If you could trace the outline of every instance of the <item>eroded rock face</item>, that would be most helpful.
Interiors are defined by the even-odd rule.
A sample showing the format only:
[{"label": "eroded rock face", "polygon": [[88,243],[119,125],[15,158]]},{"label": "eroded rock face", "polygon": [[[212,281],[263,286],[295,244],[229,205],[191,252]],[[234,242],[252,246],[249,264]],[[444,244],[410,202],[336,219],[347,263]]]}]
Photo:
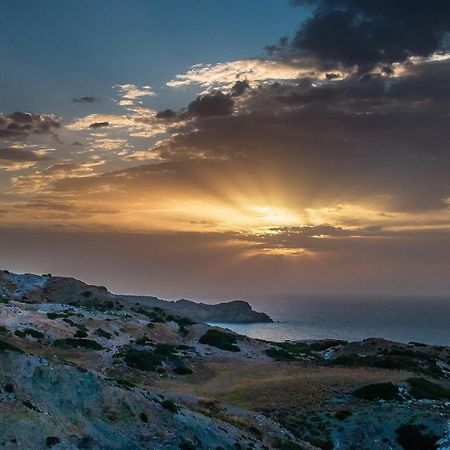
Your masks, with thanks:
[{"label": "eroded rock face", "polygon": [[[213,419],[188,408],[180,401],[169,400],[153,392],[137,388],[124,389],[113,380],[106,379],[89,371],[83,371],[69,365],[53,363],[39,357],[5,351],[0,353],[0,444],[4,448],[44,449],[49,447],[49,443],[55,443],[55,448],[74,449],[167,449],[188,448],[205,449],[221,447],[225,449],[234,449],[236,444],[245,446],[253,444],[255,448],[262,448],[262,442],[257,442],[251,435],[228,423],[216,423]],[[176,410],[170,410],[165,402],[175,405]],[[4,388],[13,384],[14,390]]]}]

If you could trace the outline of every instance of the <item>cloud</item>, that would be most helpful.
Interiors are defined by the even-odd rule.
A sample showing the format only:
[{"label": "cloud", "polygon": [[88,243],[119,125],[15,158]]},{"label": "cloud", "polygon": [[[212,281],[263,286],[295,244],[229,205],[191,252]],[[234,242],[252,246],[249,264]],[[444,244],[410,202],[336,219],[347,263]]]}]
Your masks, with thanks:
[{"label": "cloud", "polygon": [[156,113],[155,117],[158,119],[173,119],[177,117],[177,113],[174,111],[170,109],[166,109]]},{"label": "cloud", "polygon": [[95,131],[100,128],[107,129],[113,131],[121,131],[126,132],[128,137],[151,137],[165,133],[172,124],[170,124],[156,118],[156,111],[147,109],[143,109],[138,112],[130,112],[124,115],[112,114],[91,114],[76,119],[67,125],[67,129],[74,131],[90,130]]},{"label": "cloud", "polygon": [[226,116],[232,114],[234,102],[230,96],[219,92],[208,94],[200,96],[195,100],[189,104],[188,109],[189,114],[202,117],[217,116]]},{"label": "cloud", "polygon": [[52,160],[52,158],[46,154],[44,150],[37,151],[14,147],[7,147],[5,148],[0,148],[0,170],[12,171],[19,170],[31,167],[37,163]]},{"label": "cloud", "polygon": [[19,112],[17,112],[10,114],[0,114],[0,139],[14,141],[23,141],[31,135],[43,135],[47,134],[54,135],[54,133],[61,125],[60,119],[53,115],[41,114],[35,114]]},{"label": "cloud", "polygon": [[97,128],[102,128],[107,127],[109,126],[109,122],[105,121],[101,122],[95,122],[90,124],[89,127],[90,128],[96,129]]},{"label": "cloud", "polygon": [[197,84],[208,89],[214,88],[221,89],[232,89],[238,81],[244,82],[246,81],[250,84],[270,83],[279,80],[295,80],[303,76],[308,76],[317,73],[313,66],[308,66],[306,59],[301,64],[295,59],[283,61],[255,59],[240,60],[215,64],[199,64],[195,65],[186,73],[177,75],[174,79],[168,82],[167,86],[175,88]]},{"label": "cloud", "polygon": [[300,56],[315,58],[320,68],[347,67],[357,66],[361,72],[369,71],[378,65],[391,65],[392,63],[405,61],[412,56],[426,57],[445,48],[445,38],[450,29],[450,3],[444,0],[383,0],[371,1],[349,0],[292,0],[294,5],[307,5],[312,8],[312,16],[302,24],[289,45]]},{"label": "cloud", "polygon": [[93,103],[98,101],[100,100],[95,97],[91,96],[83,96],[85,97],[74,98],[72,101],[76,103],[87,103],[85,104]]},{"label": "cloud", "polygon": [[143,97],[148,97],[157,96],[150,86],[144,86],[140,88],[134,84],[118,84],[112,87],[118,88],[121,99],[118,103],[122,106],[129,107],[141,105],[143,103],[139,100]]},{"label": "cloud", "polygon": [[6,148],[0,148],[0,160],[8,161],[21,162],[27,162],[48,161],[52,159],[47,155],[37,151],[27,150],[21,148],[10,147]]}]

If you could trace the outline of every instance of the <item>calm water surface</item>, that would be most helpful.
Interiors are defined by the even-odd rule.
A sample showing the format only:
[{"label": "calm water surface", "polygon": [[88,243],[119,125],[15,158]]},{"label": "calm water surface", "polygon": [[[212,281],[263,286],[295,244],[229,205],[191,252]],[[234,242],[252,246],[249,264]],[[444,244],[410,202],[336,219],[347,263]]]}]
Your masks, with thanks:
[{"label": "calm water surface", "polygon": [[261,303],[251,302],[254,308],[268,313],[276,322],[273,323],[238,324],[214,323],[221,326],[251,337],[274,341],[333,338],[348,340],[359,340],[369,337],[380,337],[401,342],[416,341],[431,344],[450,345],[450,298],[430,299],[357,299],[332,299],[328,298],[304,299],[291,298]]}]

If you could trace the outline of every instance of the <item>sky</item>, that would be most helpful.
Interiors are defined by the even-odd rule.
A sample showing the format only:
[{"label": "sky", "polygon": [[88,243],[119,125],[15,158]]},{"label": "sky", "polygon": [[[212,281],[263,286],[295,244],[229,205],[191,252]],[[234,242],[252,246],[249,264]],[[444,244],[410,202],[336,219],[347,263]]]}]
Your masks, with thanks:
[{"label": "sky", "polygon": [[228,0],[106,1],[40,0],[19,2],[4,0],[0,20],[0,252],[0,267],[13,271],[73,276],[121,292],[216,301],[237,298],[255,299],[299,295],[372,295],[448,296],[450,291],[450,39],[450,4],[443,0]]}]

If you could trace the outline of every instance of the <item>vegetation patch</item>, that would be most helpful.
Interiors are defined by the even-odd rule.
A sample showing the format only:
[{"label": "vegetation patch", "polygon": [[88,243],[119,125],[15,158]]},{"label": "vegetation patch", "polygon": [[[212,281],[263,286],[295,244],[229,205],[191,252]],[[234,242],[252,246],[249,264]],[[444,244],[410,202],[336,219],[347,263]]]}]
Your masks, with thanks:
[{"label": "vegetation patch", "polygon": [[164,311],[160,308],[158,307],[154,307],[153,310],[148,310],[141,307],[137,308],[132,308],[133,311],[140,314],[144,315],[150,319],[155,323],[165,323],[166,321],[166,315]]},{"label": "vegetation patch", "polygon": [[309,345],[309,349],[315,351],[324,351],[330,348],[338,346],[347,344],[347,341],[343,340],[329,339],[321,341],[310,343]]},{"label": "vegetation patch", "polygon": [[19,337],[23,338],[27,336],[30,336],[36,339],[41,339],[45,338],[45,335],[41,332],[32,328],[26,328],[22,330],[16,330],[14,334]]},{"label": "vegetation patch", "polygon": [[215,329],[209,329],[204,335],[200,337],[199,342],[202,344],[213,346],[222,350],[234,352],[239,352],[240,348],[236,345],[235,345],[238,340],[243,339],[239,336],[217,330]]},{"label": "vegetation patch", "polygon": [[153,342],[153,341],[146,336],[144,336],[142,337],[137,339],[136,342],[137,345],[146,346],[155,344]]},{"label": "vegetation patch", "polygon": [[163,364],[169,361],[180,366],[180,359],[177,354],[177,346],[163,343],[157,343],[153,350],[148,349],[144,350],[135,348],[126,348],[115,354],[113,358],[122,358],[126,364],[130,367],[145,371],[149,371],[164,372],[163,368]]},{"label": "vegetation patch", "polygon": [[1,340],[0,341],[0,352],[9,351],[10,351],[18,353],[25,353],[21,349],[13,345],[8,343]]},{"label": "vegetation patch", "polygon": [[450,400],[450,389],[446,388],[435,383],[429,381],[423,378],[409,378],[407,381],[410,386],[410,393],[414,398],[419,399]]},{"label": "vegetation patch", "polygon": [[76,332],[75,331],[74,337],[79,338],[84,338],[88,336],[87,330],[79,328]]},{"label": "vegetation patch", "polygon": [[160,366],[161,368],[164,358],[159,355],[155,354],[154,352],[134,349],[127,349],[115,355],[122,357],[126,364],[130,367],[145,371],[156,371]]},{"label": "vegetation patch", "polygon": [[340,421],[344,420],[352,415],[352,411],[350,410],[339,410],[335,412],[334,417],[335,418]]},{"label": "vegetation patch", "polygon": [[173,401],[169,400],[164,400],[161,402],[161,406],[165,409],[173,413],[177,413],[179,410],[179,408]]},{"label": "vegetation patch", "polygon": [[65,339],[55,340],[53,344],[54,346],[62,348],[67,347],[81,348],[93,350],[102,350],[105,348],[97,342],[93,340],[85,339],[67,338]]},{"label": "vegetation patch", "polygon": [[50,448],[60,443],[60,439],[58,437],[52,436],[48,436],[46,439],[46,447],[48,447]]},{"label": "vegetation patch", "polygon": [[100,328],[98,328],[95,332],[96,335],[103,338],[110,339],[112,338],[112,334]]},{"label": "vegetation patch", "polygon": [[84,315],[67,310],[64,311],[60,312],[49,312],[46,314],[48,319],[54,320],[60,318],[68,318],[73,316],[82,317]]},{"label": "vegetation patch", "polygon": [[376,383],[374,384],[366,385],[354,391],[353,394],[356,398],[367,400],[393,400],[398,399],[398,388],[392,383]]},{"label": "vegetation patch", "polygon": [[175,367],[173,370],[173,372],[179,375],[188,375],[193,374],[193,370],[191,368],[182,365]]},{"label": "vegetation patch", "polygon": [[396,430],[397,438],[397,442],[401,445],[404,450],[436,450],[437,448],[436,442],[438,441],[437,437],[431,434],[424,431],[425,427],[420,425],[408,424],[403,424]]},{"label": "vegetation patch", "polygon": [[289,352],[288,351],[281,348],[272,347],[272,348],[265,350],[265,354],[270,357],[276,360],[277,361],[292,361],[296,359],[294,355],[293,355]]},{"label": "vegetation patch", "polygon": [[101,300],[97,298],[89,298],[85,301],[80,302],[76,301],[69,302],[69,306],[74,306],[81,307],[93,311],[93,310],[101,312],[107,312],[121,310],[125,307],[118,301],[108,300]]},{"label": "vegetation patch", "polygon": [[409,350],[396,350],[394,351],[381,353],[375,356],[361,356],[356,354],[341,356],[327,362],[330,365],[342,365],[352,367],[375,367],[383,369],[402,370],[413,372],[418,372],[434,378],[441,378],[444,374],[436,363],[434,359],[422,353]]}]

